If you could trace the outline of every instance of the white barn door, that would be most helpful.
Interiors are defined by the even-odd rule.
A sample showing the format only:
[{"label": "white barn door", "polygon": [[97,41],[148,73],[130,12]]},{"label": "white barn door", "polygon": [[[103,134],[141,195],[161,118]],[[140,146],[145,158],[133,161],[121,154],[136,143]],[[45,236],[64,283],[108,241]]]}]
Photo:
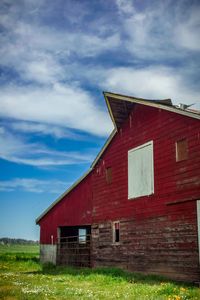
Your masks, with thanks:
[{"label": "white barn door", "polygon": [[150,195],[154,193],[154,175],[153,148],[153,141],[144,144],[138,147],[132,149],[128,151],[128,197],[129,199],[143,196]]}]

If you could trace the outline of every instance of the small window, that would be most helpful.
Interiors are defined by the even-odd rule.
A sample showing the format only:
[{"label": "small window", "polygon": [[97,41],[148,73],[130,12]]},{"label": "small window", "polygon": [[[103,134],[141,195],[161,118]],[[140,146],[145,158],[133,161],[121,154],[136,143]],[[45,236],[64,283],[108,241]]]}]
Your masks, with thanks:
[{"label": "small window", "polygon": [[106,167],[106,183],[109,184],[112,182],[112,167],[108,167],[107,169]]},{"label": "small window", "polygon": [[185,139],[183,139],[176,142],[176,160],[177,162],[180,161],[186,160],[188,158],[187,147],[187,140]]},{"label": "small window", "polygon": [[79,228],[78,231],[78,239],[80,244],[85,244],[86,242],[87,235],[86,234],[86,229],[82,228]]},{"label": "small window", "polygon": [[114,223],[113,221],[113,242],[115,243],[119,243],[120,239],[120,230],[119,221],[115,221]]}]

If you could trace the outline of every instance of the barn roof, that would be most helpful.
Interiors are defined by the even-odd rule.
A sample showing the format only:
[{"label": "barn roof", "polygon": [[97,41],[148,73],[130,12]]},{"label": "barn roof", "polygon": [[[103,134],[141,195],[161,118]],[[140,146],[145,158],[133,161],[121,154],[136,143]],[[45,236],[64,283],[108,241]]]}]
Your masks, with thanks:
[{"label": "barn roof", "polygon": [[157,100],[149,100],[141,98],[134,97],[117,94],[107,92],[103,92],[108,108],[110,115],[116,129],[118,130],[122,125],[129,115],[132,110],[132,109],[135,104],[140,104],[154,107],[170,111],[187,116],[195,118],[200,119],[200,112],[195,110],[189,109],[181,109],[183,108],[177,106],[173,106],[172,103],[171,99]]},{"label": "barn roof", "polygon": [[169,111],[189,117],[195,118],[200,120],[200,112],[195,110],[189,109],[184,109],[180,107],[172,105],[171,99],[157,100],[149,100],[141,98],[134,97],[118,94],[107,92],[103,92],[109,112],[114,125],[114,129],[106,142],[91,165],[90,169],[86,172],[68,189],[49,206],[36,220],[37,225],[43,217],[59,202],[68,194],[89,175],[110,143],[125,121],[128,117],[133,108],[135,104],[140,104],[161,109]]}]

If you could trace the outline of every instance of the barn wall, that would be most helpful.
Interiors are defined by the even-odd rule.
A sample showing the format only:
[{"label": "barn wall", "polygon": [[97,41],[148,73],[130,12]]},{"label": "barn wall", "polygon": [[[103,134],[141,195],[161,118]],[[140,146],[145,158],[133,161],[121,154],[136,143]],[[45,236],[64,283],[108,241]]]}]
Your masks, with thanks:
[{"label": "barn wall", "polygon": [[[199,168],[200,158],[200,131],[199,120],[194,119],[158,109],[140,105],[135,105],[131,115],[99,161],[93,173],[92,183],[93,193],[93,223],[97,227],[104,224],[105,228],[94,228],[94,264],[107,265],[111,264],[127,266],[134,270],[155,273],[161,273],[186,280],[199,279],[199,274],[196,201],[190,201],[199,197],[200,183],[200,172]],[[154,151],[154,194],[134,199],[128,199],[128,169],[127,154],[129,150],[139,146],[153,139]],[[111,234],[109,228],[110,221],[121,220],[122,231],[121,236],[123,245],[118,246],[112,246]],[[188,159],[176,163],[176,141],[187,137],[188,149]],[[106,184],[105,171],[106,167],[112,167],[112,183]],[[173,202],[187,201],[177,204]],[[116,261],[112,261],[114,256]],[[127,234],[125,229],[127,226]]]},{"label": "barn wall", "polygon": [[91,197],[92,199],[91,192],[91,184],[90,186],[91,179],[91,175],[88,175],[81,183],[66,196],[57,204],[43,217],[39,223],[40,227],[40,244],[52,244],[52,235],[53,237],[53,244],[55,244],[57,239],[57,228],[60,226],[67,226],[86,225],[91,224],[91,216],[92,208]]},{"label": "barn wall", "polygon": [[[181,205],[179,216],[183,223],[169,215],[157,216],[153,218],[148,218],[141,220],[135,218],[129,219],[120,219],[120,244],[114,244],[112,237],[112,221],[103,222],[93,225],[92,229],[93,243],[93,258],[94,266],[117,266],[132,271],[154,274],[160,274],[177,280],[194,281],[198,281],[199,277],[199,268],[197,239],[195,234],[196,228],[193,221],[195,208],[194,203],[185,203]],[[172,215],[175,213],[172,210]]]}]

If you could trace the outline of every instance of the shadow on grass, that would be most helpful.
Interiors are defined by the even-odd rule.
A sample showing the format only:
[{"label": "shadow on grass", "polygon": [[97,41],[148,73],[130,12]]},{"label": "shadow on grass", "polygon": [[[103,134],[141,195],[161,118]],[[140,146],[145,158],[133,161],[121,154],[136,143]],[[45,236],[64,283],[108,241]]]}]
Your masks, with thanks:
[{"label": "shadow on grass", "polygon": [[16,256],[16,261],[32,261],[37,263],[41,262],[40,261],[39,257],[30,257],[32,258]]},{"label": "shadow on grass", "polygon": [[38,263],[39,263],[40,259],[39,260],[39,255],[35,254],[19,253],[16,254],[12,253],[3,253],[5,254],[1,254],[0,259],[0,261],[6,262],[7,261],[18,261],[16,262],[24,261],[22,262],[32,261]]},{"label": "shadow on grass", "polygon": [[194,286],[192,285],[194,284],[190,283],[177,282],[162,276],[151,274],[147,275],[139,273],[125,271],[119,268],[115,267],[107,267],[85,268],[79,268],[63,266],[55,266],[55,265],[51,263],[47,263],[42,266],[42,270],[37,272],[34,272],[34,274],[53,275],[53,276],[60,275],[64,275],[79,276],[87,278],[88,276],[93,275],[103,275],[108,277],[124,280],[130,283],[134,283],[151,284],[151,285],[156,284],[160,284],[161,282],[170,283],[183,286],[183,284],[186,286]]}]

